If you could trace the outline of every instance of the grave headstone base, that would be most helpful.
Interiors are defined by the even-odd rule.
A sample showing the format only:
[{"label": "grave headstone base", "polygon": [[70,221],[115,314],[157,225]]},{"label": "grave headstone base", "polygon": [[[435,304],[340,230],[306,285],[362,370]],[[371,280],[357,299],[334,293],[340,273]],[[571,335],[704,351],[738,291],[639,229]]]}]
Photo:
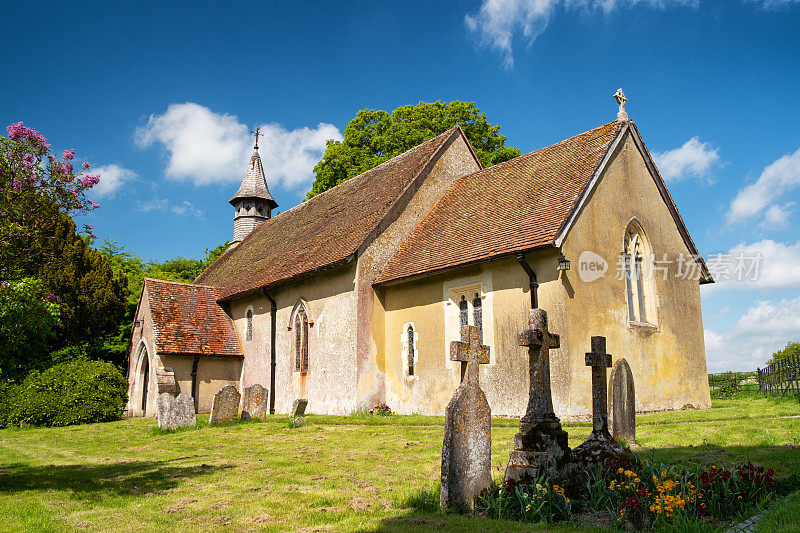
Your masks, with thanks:
[{"label": "grave headstone base", "polygon": [[514,448],[511,453],[504,480],[519,483],[528,483],[534,481],[539,476],[546,472],[553,476],[561,477],[567,474],[571,459],[571,452],[568,446],[568,433],[561,428],[560,422],[556,420],[543,420],[520,423],[520,432],[514,437]]}]

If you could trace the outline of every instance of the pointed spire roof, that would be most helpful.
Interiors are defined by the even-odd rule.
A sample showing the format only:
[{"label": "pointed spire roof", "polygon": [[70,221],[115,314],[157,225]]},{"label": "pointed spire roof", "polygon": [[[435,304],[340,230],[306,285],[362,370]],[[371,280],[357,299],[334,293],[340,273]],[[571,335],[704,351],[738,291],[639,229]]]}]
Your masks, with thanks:
[{"label": "pointed spire roof", "polygon": [[234,205],[237,200],[248,199],[260,199],[266,201],[272,209],[276,208],[278,205],[270,193],[268,189],[262,164],[257,145],[256,145],[240,187],[236,193],[228,202]]}]

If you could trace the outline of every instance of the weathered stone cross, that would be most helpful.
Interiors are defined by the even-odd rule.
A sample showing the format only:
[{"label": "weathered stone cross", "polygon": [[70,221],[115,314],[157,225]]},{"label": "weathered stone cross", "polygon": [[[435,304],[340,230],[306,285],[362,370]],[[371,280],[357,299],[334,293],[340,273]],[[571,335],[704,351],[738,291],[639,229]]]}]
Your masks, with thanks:
[{"label": "weathered stone cross", "polygon": [[585,364],[592,367],[592,396],[593,418],[593,432],[607,434],[608,430],[607,409],[607,388],[606,369],[611,366],[612,356],[606,352],[606,338],[602,336],[593,336],[591,339],[591,352],[585,353]]},{"label": "weathered stone cross", "polygon": [[480,338],[478,328],[474,326],[463,325],[461,331],[461,341],[452,341],[450,348],[450,360],[461,362],[461,382],[470,381],[475,383],[479,383],[479,364],[488,364],[490,360],[490,350],[488,346],[480,344]]},{"label": "weathered stone cross", "polygon": [[550,333],[548,329],[547,312],[538,308],[529,310],[529,329],[518,333],[518,345],[528,347],[529,357],[529,369],[530,381],[529,400],[526,412],[521,421],[523,423],[541,420],[556,420],[553,410],[550,381],[549,349],[561,347],[559,335]]}]

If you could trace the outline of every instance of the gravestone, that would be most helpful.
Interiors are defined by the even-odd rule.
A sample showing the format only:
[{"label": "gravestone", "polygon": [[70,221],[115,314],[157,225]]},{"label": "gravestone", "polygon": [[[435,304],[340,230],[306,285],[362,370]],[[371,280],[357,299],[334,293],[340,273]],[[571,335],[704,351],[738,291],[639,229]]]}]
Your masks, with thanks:
[{"label": "gravestone", "polygon": [[226,385],[217,393],[213,397],[209,422],[211,424],[233,421],[237,419],[241,396],[237,389],[231,385]]},{"label": "gravestone", "polygon": [[529,359],[529,399],[526,411],[520,422],[520,430],[514,440],[514,448],[511,453],[505,477],[506,481],[529,483],[535,480],[538,476],[546,471],[554,475],[564,474],[569,468],[571,456],[567,441],[569,435],[561,428],[560,420],[553,412],[550,382],[549,350],[560,346],[559,336],[549,332],[546,311],[537,308],[529,310],[529,329],[518,333],[518,345],[527,347]]},{"label": "gravestone", "polygon": [[292,417],[300,417],[304,415],[308,403],[308,399],[297,399],[293,402],[292,409]]},{"label": "gravestone", "polygon": [[453,509],[461,513],[472,513],[475,499],[489,489],[491,481],[491,411],[485,395],[479,385],[479,364],[489,364],[489,347],[480,344],[478,328],[466,325],[461,329],[461,341],[451,341],[450,360],[466,362],[463,381],[456,390],[445,411],[445,433],[442,452],[440,505],[442,510]]},{"label": "gravestone", "polygon": [[265,421],[270,408],[268,403],[269,395],[268,390],[259,384],[255,385],[245,388],[244,393],[241,417],[243,420],[254,419]]},{"label": "gravestone", "polygon": [[601,463],[608,459],[614,459],[620,461],[629,461],[633,459],[632,453],[619,445],[609,432],[607,414],[607,390],[606,369],[611,366],[611,355],[606,352],[606,338],[601,336],[591,337],[591,352],[585,353],[585,363],[592,368],[592,391],[593,429],[588,439],[582,444],[573,450],[573,457],[575,461],[586,465]]},{"label": "gravestone", "polygon": [[609,404],[610,429],[613,437],[624,441],[632,445],[635,441],[635,391],[632,370],[624,358],[618,361],[611,370]]},{"label": "gravestone", "polygon": [[193,398],[184,392],[182,392],[175,397],[168,393],[164,393],[160,394],[157,400],[157,414],[159,427],[162,429],[174,430],[180,427],[187,426],[192,426],[196,424],[196,416]]}]

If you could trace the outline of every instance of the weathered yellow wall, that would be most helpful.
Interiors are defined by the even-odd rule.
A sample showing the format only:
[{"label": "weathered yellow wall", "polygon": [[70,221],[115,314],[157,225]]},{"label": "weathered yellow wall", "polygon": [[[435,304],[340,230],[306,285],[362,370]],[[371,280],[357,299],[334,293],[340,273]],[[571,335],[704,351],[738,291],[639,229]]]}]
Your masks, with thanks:
[{"label": "weathered yellow wall", "polygon": [[[446,302],[451,288],[481,284],[486,295],[483,301],[484,342],[490,346],[490,363],[480,367],[480,382],[495,416],[519,416],[527,404],[528,376],[527,352],[516,345],[516,333],[525,327],[530,301],[527,276],[514,257],[499,260],[385,288],[385,351],[387,403],[401,413],[442,414],[460,380],[460,363],[449,360],[449,342],[458,339],[457,309],[447,310],[456,304]],[[529,253],[528,261],[538,274],[540,305],[549,309],[552,323],[564,315],[558,287],[553,282],[557,261],[557,251],[552,250],[534,255]],[[413,323],[418,336],[417,346],[418,358],[414,376],[408,376],[402,357],[402,337],[406,323]],[[553,353],[554,367],[561,368],[557,355]]]},{"label": "weathered yellow wall", "polygon": [[[213,397],[220,389],[227,385],[231,385],[238,388],[243,360],[239,358],[208,356],[201,356],[198,363],[197,372],[197,413],[210,413]],[[192,396],[192,386],[191,373],[194,356],[176,355],[163,355],[164,365],[173,369],[178,388],[178,393],[184,392]]]},{"label": "weathered yellow wall", "polygon": [[[610,164],[564,243],[563,250],[573,269],[561,276],[557,269],[558,250],[552,249],[529,254],[527,258],[539,277],[539,306],[548,311],[551,332],[561,335],[561,349],[551,351],[551,385],[555,412],[566,420],[591,416],[591,370],[585,366],[584,357],[593,335],[607,336],[607,349],[615,358],[626,357],[634,374],[638,410],[646,411],[710,406],[707,379],[698,281],[675,278],[674,264],[666,280],[656,279],[658,321],[655,329],[629,324],[624,281],[616,279],[617,258],[623,246],[623,233],[631,217],[639,219],[656,255],[672,259],[689,253],[636,147],[629,139]],[[391,408],[402,413],[442,414],[459,382],[461,364],[449,361],[449,341],[456,338],[457,325],[446,311],[448,287],[481,282],[487,292],[484,302],[484,336],[491,349],[491,364],[480,367],[481,382],[494,416],[521,416],[528,399],[528,353],[516,345],[516,332],[525,328],[530,301],[527,276],[514,258],[506,258],[384,288],[381,300],[386,316],[373,324],[383,326],[386,399]],[[605,258],[609,268],[604,277],[588,284],[578,279],[578,258],[583,250],[591,250]],[[408,376],[403,359],[402,337],[406,323],[413,323],[418,334],[416,376]]]},{"label": "weathered yellow wall", "polygon": [[425,175],[401,211],[394,214],[395,218],[366,248],[359,258],[357,279],[357,355],[358,373],[357,392],[359,409],[368,409],[385,400],[384,349],[383,295],[382,290],[373,288],[374,281],[414,228],[430,210],[433,205],[458,178],[476,171],[480,168],[467,143],[461,135],[457,135],[435,162],[429,173]]},{"label": "weathered yellow wall", "polygon": [[[282,287],[268,293],[277,303],[276,338],[276,386],[275,405],[276,413],[288,413],[295,399],[304,397],[309,400],[307,411],[311,413],[349,414],[356,410],[355,315],[356,299],[354,287],[355,266],[343,270],[308,279],[294,285]],[[262,294],[232,302],[231,311],[235,328],[240,339],[245,356],[242,372],[242,388],[258,383],[270,389],[270,303]],[[295,351],[294,330],[288,330],[294,307],[301,298],[308,303],[309,319],[314,322],[309,328],[309,369],[305,377],[294,371]],[[253,306],[253,341],[245,341],[246,311]]]},{"label": "weathered yellow wall", "polygon": [[[590,415],[591,373],[584,365],[584,353],[589,350],[589,337],[593,335],[607,336],[607,349],[615,360],[624,357],[631,366],[635,382],[637,410],[646,411],[710,406],[698,280],[678,279],[676,259],[682,253],[687,258],[690,254],[633,140],[628,135],[618,154],[612,161],[583,211],[568,234],[563,246],[565,256],[572,260],[573,267],[566,276],[571,288],[566,294],[570,335],[564,340],[570,355],[572,378],[569,402],[572,415]],[[662,260],[665,253],[670,266],[665,279],[658,271],[653,278],[657,298],[655,328],[629,322],[624,278],[617,276],[618,257],[623,248],[625,228],[634,216],[639,221],[657,259]],[[603,278],[591,282],[582,282],[578,274],[580,253],[587,250],[595,252],[608,262],[608,270]]]}]

